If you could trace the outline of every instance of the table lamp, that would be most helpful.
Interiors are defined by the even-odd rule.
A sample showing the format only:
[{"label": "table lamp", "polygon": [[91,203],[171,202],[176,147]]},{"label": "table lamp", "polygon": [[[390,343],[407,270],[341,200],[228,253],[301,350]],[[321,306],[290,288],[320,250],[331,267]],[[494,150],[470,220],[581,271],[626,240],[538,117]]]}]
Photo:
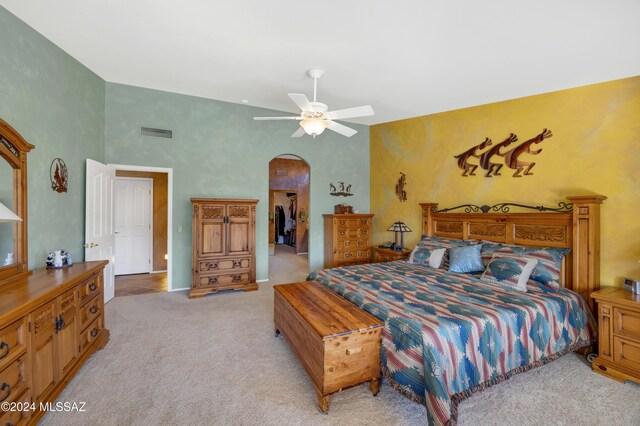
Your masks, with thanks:
[{"label": "table lamp", "polygon": [[[387,231],[395,231],[395,240],[394,249],[400,251],[403,249],[403,233],[408,232],[412,232],[410,228],[407,225],[400,221],[396,221]],[[398,245],[398,234],[400,234],[400,242]]]}]

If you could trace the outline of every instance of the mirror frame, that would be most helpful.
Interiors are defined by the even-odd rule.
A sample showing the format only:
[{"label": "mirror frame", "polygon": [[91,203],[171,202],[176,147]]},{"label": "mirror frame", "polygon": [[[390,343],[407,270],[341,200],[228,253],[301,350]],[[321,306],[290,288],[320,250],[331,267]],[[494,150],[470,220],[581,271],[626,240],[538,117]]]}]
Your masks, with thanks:
[{"label": "mirror frame", "polygon": [[14,198],[13,211],[23,220],[14,224],[14,234],[16,250],[15,255],[15,263],[11,265],[0,267],[0,283],[18,278],[29,274],[28,265],[28,227],[27,194],[27,153],[35,147],[27,142],[18,132],[2,119],[0,119],[0,157],[13,168],[13,194]]}]

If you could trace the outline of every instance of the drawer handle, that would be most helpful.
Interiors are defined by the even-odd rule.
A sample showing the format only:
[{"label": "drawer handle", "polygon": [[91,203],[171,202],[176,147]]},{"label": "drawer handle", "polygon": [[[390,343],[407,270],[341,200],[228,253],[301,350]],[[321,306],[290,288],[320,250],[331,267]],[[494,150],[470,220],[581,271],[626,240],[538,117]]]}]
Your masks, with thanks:
[{"label": "drawer handle", "polygon": [[96,305],[92,305],[89,309],[89,311],[91,314],[95,314],[96,313],[98,309]]},{"label": "drawer handle", "polygon": [[603,371],[607,371],[607,368],[606,367],[602,365],[598,365],[598,368]]},{"label": "drawer handle", "polygon": [[242,278],[241,275],[235,275],[234,274],[233,279],[234,282],[241,281]]},{"label": "drawer handle", "polygon": [[0,350],[4,350],[4,354],[3,352],[0,356],[0,360],[6,357],[8,354],[10,350],[10,345],[4,342],[0,342]]},{"label": "drawer handle", "polygon": [[211,284],[216,284],[218,280],[217,277],[211,277],[208,279],[208,283]]},{"label": "drawer handle", "polygon": [[93,328],[90,333],[91,337],[96,337],[98,333],[99,330],[97,328]]},{"label": "drawer handle", "polygon": [[346,349],[346,355],[353,355],[362,352],[362,346],[360,346],[358,347]]},{"label": "drawer handle", "polygon": [[8,388],[8,390],[4,396],[0,399],[0,402],[2,402],[6,400],[11,394],[12,390],[11,386],[7,383],[2,383],[4,384],[0,387],[0,391],[3,391]]},{"label": "drawer handle", "polygon": [[89,286],[89,290],[92,292],[96,290],[97,286],[95,282],[92,282]]}]

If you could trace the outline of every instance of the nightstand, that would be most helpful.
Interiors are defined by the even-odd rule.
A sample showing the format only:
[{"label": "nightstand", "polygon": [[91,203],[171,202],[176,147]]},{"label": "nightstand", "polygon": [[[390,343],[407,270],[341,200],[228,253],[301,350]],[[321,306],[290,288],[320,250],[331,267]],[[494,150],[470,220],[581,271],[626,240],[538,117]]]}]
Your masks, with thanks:
[{"label": "nightstand", "polygon": [[398,251],[391,249],[377,247],[373,247],[373,263],[378,263],[406,259],[410,256],[412,250],[405,249]]},{"label": "nightstand", "polygon": [[620,288],[603,288],[592,293],[591,297],[597,302],[598,328],[598,356],[594,361],[592,365],[593,370],[601,374],[622,382],[628,380],[640,383],[640,295],[631,292]]}]

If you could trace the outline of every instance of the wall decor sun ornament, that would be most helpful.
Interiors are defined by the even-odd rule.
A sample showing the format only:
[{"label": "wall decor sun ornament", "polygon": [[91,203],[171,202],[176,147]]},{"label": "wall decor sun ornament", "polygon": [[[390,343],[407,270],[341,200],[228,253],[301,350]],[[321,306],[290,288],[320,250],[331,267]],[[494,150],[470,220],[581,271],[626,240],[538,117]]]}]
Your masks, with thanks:
[{"label": "wall decor sun ornament", "polygon": [[[475,171],[479,167],[486,171],[485,177],[490,178],[494,176],[500,176],[500,171],[504,165],[511,169],[515,170],[513,177],[520,177],[532,175],[531,169],[535,166],[536,162],[524,161],[520,158],[523,154],[538,155],[542,150],[542,148],[535,149],[532,147],[553,136],[551,130],[545,128],[541,133],[530,139],[520,144],[509,149],[518,139],[517,134],[511,133],[506,139],[495,145],[493,143],[491,139],[487,137],[483,142],[455,156],[459,168],[463,171],[461,175],[464,177],[475,176]],[[503,163],[491,161],[497,158],[503,157]],[[473,158],[477,159],[477,164],[468,161]],[[507,150],[502,152],[503,147]],[[488,147],[486,151],[480,152]]]},{"label": "wall decor sun ornament", "polygon": [[64,161],[60,158],[56,158],[51,162],[50,170],[51,186],[54,191],[60,193],[67,192],[68,188],[68,172],[67,167]]}]

